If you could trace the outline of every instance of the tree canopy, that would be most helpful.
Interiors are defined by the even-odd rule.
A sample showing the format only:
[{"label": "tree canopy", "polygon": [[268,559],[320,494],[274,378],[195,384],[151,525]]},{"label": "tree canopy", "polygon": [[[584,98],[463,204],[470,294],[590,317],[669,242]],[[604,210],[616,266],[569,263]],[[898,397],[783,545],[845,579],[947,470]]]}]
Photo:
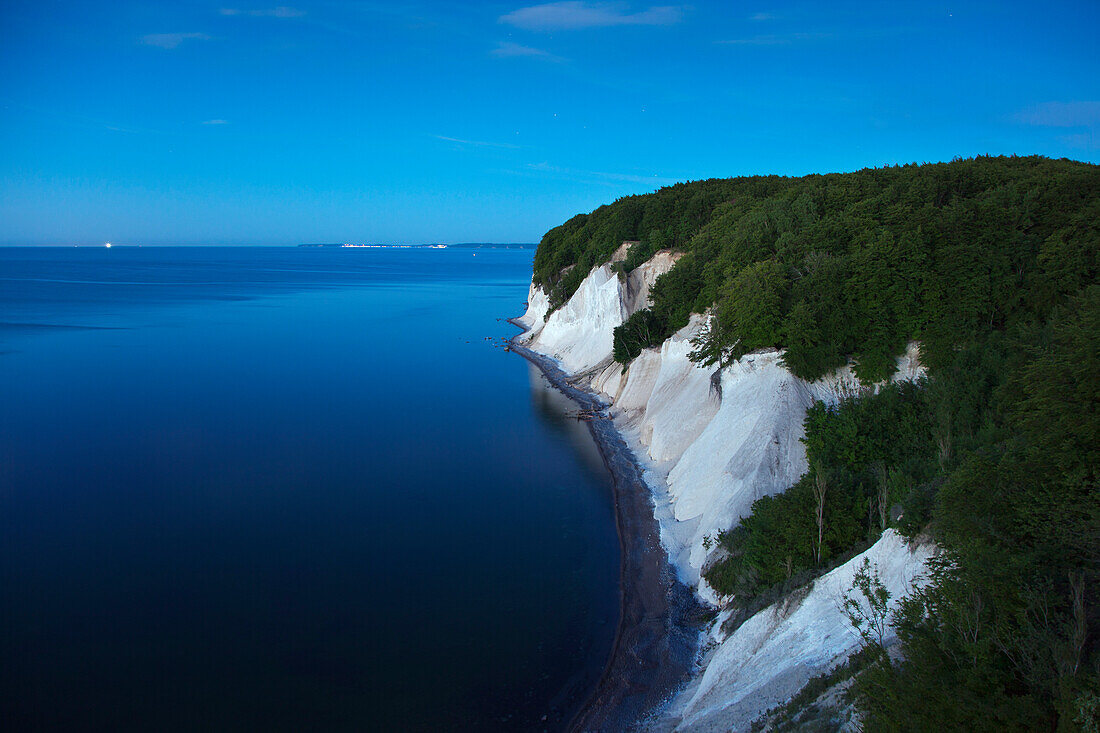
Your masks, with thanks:
[{"label": "tree canopy", "polygon": [[783,494],[764,498],[717,540],[726,551],[703,575],[743,609],[856,553],[891,525],[911,536],[929,532],[941,548],[928,585],[904,599],[895,623],[904,652],[899,660],[874,665],[856,680],[854,690],[867,731],[1014,730],[1099,730],[1100,711],[1100,166],[1038,157],[983,157],[797,178],[753,177],[688,183],[617,201],[548,232],[536,255],[534,280],[549,292],[553,307],[564,303],[593,265],[607,261],[623,240],[637,240],[624,265],[635,268],[661,247],[686,253],[652,288],[652,306],[636,313],[616,330],[614,356],[624,364],[684,326],[693,312],[711,316],[692,358],[718,365],[762,347],[784,347],[784,364],[796,375],[811,381],[848,362],[865,384],[885,380],[908,341],[916,340],[929,376],[918,385],[892,385],[808,410],[805,426],[810,472]]},{"label": "tree canopy", "polygon": [[[635,313],[648,327],[625,323],[616,335],[616,356],[627,363],[644,347],[656,345],[687,323],[689,314],[713,308],[714,319],[698,358],[709,363],[723,362],[762,346],[785,347],[787,365],[797,375],[811,380],[852,360],[860,377],[874,382],[891,374],[895,358],[910,339],[922,341],[926,364],[947,362],[958,340],[1008,328],[1011,321],[1030,318],[1081,287],[1096,270],[1096,238],[1100,222],[1100,167],[1039,157],[981,157],[944,163],[900,166],[795,178],[773,176],[720,179],[678,184],[647,195],[627,197],[574,218],[545,234],[535,257],[534,281],[548,291],[552,309],[565,302],[593,266],[607,261],[623,241],[637,240],[625,264],[629,270],[663,247],[688,253],[653,287],[651,313]],[[744,289],[766,288],[759,301]]]}]

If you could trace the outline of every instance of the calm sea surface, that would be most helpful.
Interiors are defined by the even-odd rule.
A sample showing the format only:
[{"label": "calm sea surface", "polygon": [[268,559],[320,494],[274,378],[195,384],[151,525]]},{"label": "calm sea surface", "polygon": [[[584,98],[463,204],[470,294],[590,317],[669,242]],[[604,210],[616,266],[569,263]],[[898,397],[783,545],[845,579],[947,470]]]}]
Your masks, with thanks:
[{"label": "calm sea surface", "polygon": [[602,670],[617,624],[618,549],[608,477],[583,424],[566,417],[571,407],[521,358],[487,341],[516,332],[499,318],[521,312],[534,251],[493,249],[119,248],[0,248],[0,728],[61,730],[552,729],[568,716]]}]

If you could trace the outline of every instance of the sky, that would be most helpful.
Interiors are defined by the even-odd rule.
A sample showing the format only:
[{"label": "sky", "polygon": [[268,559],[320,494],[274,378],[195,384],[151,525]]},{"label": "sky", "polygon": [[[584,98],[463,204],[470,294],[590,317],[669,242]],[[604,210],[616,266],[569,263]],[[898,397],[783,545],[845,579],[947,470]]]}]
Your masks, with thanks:
[{"label": "sky", "polygon": [[638,2],[342,2],[314,0],[175,2],[0,0],[0,245],[141,244],[296,244],[306,242],[533,242],[575,213],[679,181],[757,174],[797,175],[988,154],[1039,154],[1100,163],[1100,1],[998,2],[706,2],[670,6]]}]

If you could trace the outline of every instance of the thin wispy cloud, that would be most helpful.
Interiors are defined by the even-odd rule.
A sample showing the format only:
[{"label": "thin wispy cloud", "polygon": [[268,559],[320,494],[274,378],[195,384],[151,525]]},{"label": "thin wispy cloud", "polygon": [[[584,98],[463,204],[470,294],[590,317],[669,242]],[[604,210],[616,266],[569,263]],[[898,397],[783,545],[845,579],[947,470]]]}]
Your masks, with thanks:
[{"label": "thin wispy cloud", "polygon": [[1057,127],[1090,127],[1100,125],[1100,101],[1073,101],[1069,102],[1049,102],[1035,105],[1015,114],[1015,120],[1021,123],[1034,126]]},{"label": "thin wispy cloud", "polygon": [[554,165],[547,162],[526,164],[525,171],[535,173],[553,174],[558,176],[594,180],[606,183],[620,182],[650,184],[657,186],[670,185],[679,181],[678,179],[663,177],[656,175],[645,175],[610,172],[576,169]]},{"label": "thin wispy cloud", "polygon": [[797,43],[828,39],[834,37],[832,33],[817,33],[797,32],[799,33],[759,35],[745,38],[714,41],[721,45],[764,46],[790,45]]},{"label": "thin wispy cloud", "polygon": [[212,39],[208,34],[197,32],[187,32],[185,33],[161,33],[149,34],[142,36],[140,40],[143,45],[151,46],[166,49],[175,49],[185,42],[193,40],[198,42]]},{"label": "thin wispy cloud", "polygon": [[679,23],[683,16],[683,10],[678,6],[655,6],[633,13],[622,3],[584,2],[577,0],[567,0],[521,8],[501,16],[499,22],[528,30],[542,31],[567,30],[617,26],[665,26]]},{"label": "thin wispy cloud", "polygon": [[1093,151],[1100,150],[1100,135],[1092,132],[1087,132],[1057,137],[1059,141],[1069,147],[1089,151]]},{"label": "thin wispy cloud", "polygon": [[518,149],[520,146],[514,144],[463,139],[440,135],[432,135],[435,139],[464,146],[510,149]]},{"label": "thin wispy cloud", "polygon": [[555,55],[545,50],[527,46],[511,42],[500,42],[496,48],[490,51],[490,55],[500,58],[515,58],[520,57],[535,58],[556,63],[564,60],[563,58]]},{"label": "thin wispy cloud", "polygon": [[777,16],[773,14],[764,12],[759,12],[753,14],[749,16],[749,20],[759,22],[767,21],[776,19]]},{"label": "thin wispy cloud", "polygon": [[213,119],[207,120],[202,122],[201,124],[206,125],[224,125],[228,124],[228,121],[223,119]]},{"label": "thin wispy cloud", "polygon": [[305,11],[296,8],[284,6],[264,9],[253,9],[249,10],[232,8],[224,8],[220,9],[220,14],[226,16],[240,16],[261,17],[286,18],[298,18],[306,15]]}]

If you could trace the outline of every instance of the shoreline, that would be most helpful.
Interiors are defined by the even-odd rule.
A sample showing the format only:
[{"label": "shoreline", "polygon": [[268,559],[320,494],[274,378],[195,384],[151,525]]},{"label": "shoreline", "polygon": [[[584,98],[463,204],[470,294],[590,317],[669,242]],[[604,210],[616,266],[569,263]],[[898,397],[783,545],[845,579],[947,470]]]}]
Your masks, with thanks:
[{"label": "shoreline", "polygon": [[680,581],[659,539],[659,527],[654,514],[650,487],[644,481],[641,466],[607,412],[607,406],[598,396],[573,384],[567,374],[551,359],[519,344],[517,338],[529,330],[512,317],[508,321],[522,330],[508,341],[512,350],[539,368],[553,386],[594,416],[587,424],[611,476],[620,553],[620,613],[615,638],[605,668],[593,690],[566,727],[571,731],[618,731],[630,729],[659,708],[691,677],[699,644],[697,621],[704,609],[690,588]]}]

